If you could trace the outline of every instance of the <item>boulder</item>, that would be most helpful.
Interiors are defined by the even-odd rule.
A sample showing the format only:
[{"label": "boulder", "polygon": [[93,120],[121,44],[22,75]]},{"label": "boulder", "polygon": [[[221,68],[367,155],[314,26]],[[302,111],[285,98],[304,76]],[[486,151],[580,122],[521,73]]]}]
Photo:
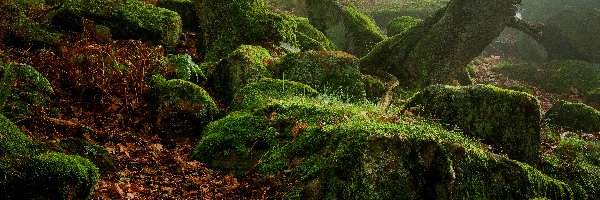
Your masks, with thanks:
[{"label": "boulder", "polygon": [[[24,13],[28,10],[22,7],[28,7],[30,3],[35,3],[33,2],[25,2],[17,1],[17,3],[9,3],[10,1],[0,2],[0,44],[22,45],[25,43],[31,43],[35,45],[49,45],[58,42],[63,35],[52,30],[45,24],[39,23],[29,18]],[[23,3],[28,5],[16,4],[19,2]]]},{"label": "boulder", "polygon": [[539,40],[542,45],[546,48],[549,60],[579,60],[600,63],[600,38],[596,36],[600,29],[600,10],[592,8],[580,7],[565,7],[563,10],[548,19],[542,31],[542,34]]},{"label": "boulder", "polygon": [[361,81],[363,82],[366,94],[366,99],[373,103],[378,103],[386,92],[388,91],[389,87],[385,85],[385,83],[377,77],[370,75],[361,75]]},{"label": "boulder", "polygon": [[306,16],[312,25],[323,33],[332,40],[339,50],[345,51],[358,57],[365,56],[375,44],[385,39],[385,37],[379,30],[372,19],[359,11],[355,6],[344,6],[334,0],[305,0],[304,7],[300,13],[301,16]]},{"label": "boulder", "polygon": [[264,77],[271,77],[270,73],[267,69],[267,65],[273,62],[273,59],[267,50],[259,46],[242,45],[234,51],[229,54],[226,58],[222,59],[210,73],[208,82],[218,93],[221,98],[227,103],[231,101],[235,93],[246,84],[259,80]]},{"label": "boulder", "polygon": [[154,106],[156,111],[155,118],[155,127],[160,134],[164,136],[188,134],[197,134],[210,122],[219,114],[219,110],[209,94],[201,87],[191,82],[179,79],[166,80],[165,78],[159,75],[155,75],[152,79],[152,92],[154,100]]},{"label": "boulder", "polygon": [[192,0],[159,0],[156,4],[157,7],[164,8],[175,12],[181,17],[182,23],[182,29],[188,31],[199,31],[200,29],[194,5]]},{"label": "boulder", "polygon": [[304,51],[313,50],[332,51],[337,49],[336,45],[320,31],[310,24],[309,20],[307,18],[299,17],[296,18],[297,26],[296,37],[301,50]]},{"label": "boulder", "polygon": [[300,82],[308,85],[321,93],[338,97],[343,100],[355,102],[360,102],[365,100],[365,90],[364,85],[361,80],[361,75],[359,70],[357,58],[347,53],[338,51],[309,51],[305,52],[293,53],[288,54],[277,62],[277,76],[282,79]]},{"label": "boulder", "polygon": [[293,47],[298,47],[295,34],[296,24],[292,17],[282,14],[272,13],[265,5],[264,0],[192,0],[196,7],[200,26],[202,27],[201,36],[199,43],[202,48],[198,48],[200,55],[204,55],[205,59],[209,61],[216,61],[228,55],[241,45],[254,45],[268,47],[285,43]]},{"label": "boulder", "polygon": [[544,121],[552,125],[563,128],[567,130],[573,131],[594,132],[600,132],[600,112],[597,110],[591,107],[581,103],[574,103],[563,101],[561,101],[556,103],[548,110],[544,116]]},{"label": "boulder", "polygon": [[246,85],[235,94],[230,111],[241,111],[258,107],[273,98],[280,99],[290,99],[296,97],[316,97],[319,93],[312,88],[304,84],[292,81],[268,78],[263,78],[258,81]]},{"label": "boulder", "polygon": [[396,18],[395,18],[389,22],[386,29],[387,31],[387,35],[389,36],[393,36],[399,34],[401,34],[407,31],[423,22],[423,20],[421,19],[408,16],[401,16]]},{"label": "boulder", "polygon": [[[202,138],[197,144],[192,154],[192,158],[207,164],[212,168],[241,177],[251,173],[257,173],[264,177],[284,174],[291,182],[283,199],[322,199],[327,198],[346,199],[523,199],[543,197],[554,199],[570,199],[576,196],[570,186],[561,181],[548,177],[529,165],[493,154],[473,140],[455,132],[451,132],[434,123],[402,117],[392,118],[381,118],[385,114],[378,107],[349,105],[328,99],[297,96],[293,98],[283,98],[273,97],[252,106],[232,112],[227,116],[210,124],[205,130]],[[274,87],[275,91],[270,93],[279,94],[280,88]],[[243,98],[253,98],[247,94],[238,102],[244,102]]]},{"label": "boulder", "polygon": [[53,19],[53,24],[63,28],[81,30],[83,27],[83,18],[91,20],[98,24],[109,27],[113,37],[117,39],[136,39],[149,40],[163,45],[169,51],[174,50],[178,44],[182,30],[182,24],[181,17],[175,12],[136,0],[65,0],[57,11]]},{"label": "boulder", "polygon": [[96,166],[97,166],[100,172],[105,173],[117,170],[116,169],[116,166],[113,158],[106,148],[85,140],[77,138],[67,138],[61,139],[58,143],[58,149],[68,155],[75,155],[80,156],[89,160]]},{"label": "boulder", "polygon": [[415,114],[433,119],[445,125],[450,130],[456,129],[471,137],[481,140],[485,144],[492,145],[495,153],[507,154],[510,158],[535,165],[539,161],[540,127],[540,106],[538,100],[534,97],[525,93],[502,89],[487,85],[478,85],[466,87],[458,87],[439,85],[435,85],[426,88],[411,98],[406,106]]}]

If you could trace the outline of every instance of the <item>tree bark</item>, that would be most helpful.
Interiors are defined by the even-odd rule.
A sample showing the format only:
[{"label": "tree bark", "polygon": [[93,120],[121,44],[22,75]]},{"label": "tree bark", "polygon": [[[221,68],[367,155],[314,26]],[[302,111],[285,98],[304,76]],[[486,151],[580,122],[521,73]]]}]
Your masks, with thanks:
[{"label": "tree bark", "polygon": [[361,67],[367,69],[385,70],[399,79],[401,88],[416,89],[425,87],[432,84],[450,84],[464,69],[469,62],[483,51],[488,44],[494,40],[511,21],[514,17],[521,0],[452,0],[446,6],[424,22],[407,33],[395,36],[378,44],[369,54],[361,59]]}]

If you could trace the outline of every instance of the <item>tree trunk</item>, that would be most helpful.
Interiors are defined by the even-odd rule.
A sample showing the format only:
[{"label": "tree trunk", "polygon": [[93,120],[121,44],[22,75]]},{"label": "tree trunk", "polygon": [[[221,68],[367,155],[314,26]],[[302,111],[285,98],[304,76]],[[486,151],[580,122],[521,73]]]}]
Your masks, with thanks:
[{"label": "tree trunk", "polygon": [[395,36],[378,44],[369,54],[361,59],[361,67],[365,69],[382,70],[394,75],[399,79],[401,87],[409,89],[418,89],[433,84],[450,84],[464,69],[467,64],[484,50],[486,46],[496,38],[511,21],[514,17],[521,0],[451,0],[447,6],[439,11],[420,25],[414,28],[408,33]]}]

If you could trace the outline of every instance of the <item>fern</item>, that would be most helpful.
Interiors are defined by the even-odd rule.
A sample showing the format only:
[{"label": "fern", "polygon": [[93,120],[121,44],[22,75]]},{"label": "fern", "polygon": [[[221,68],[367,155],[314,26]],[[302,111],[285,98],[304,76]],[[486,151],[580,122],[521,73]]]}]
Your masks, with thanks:
[{"label": "fern", "polygon": [[[46,94],[51,94],[54,92],[49,81],[40,73],[30,66],[24,65],[18,65],[9,62],[7,63],[0,61],[0,109],[5,112],[13,121],[17,118],[31,114],[30,107],[34,106],[45,105]],[[15,83],[20,80],[23,80],[26,84],[21,87],[15,88]],[[13,91],[14,89],[18,89],[18,91]]]}]

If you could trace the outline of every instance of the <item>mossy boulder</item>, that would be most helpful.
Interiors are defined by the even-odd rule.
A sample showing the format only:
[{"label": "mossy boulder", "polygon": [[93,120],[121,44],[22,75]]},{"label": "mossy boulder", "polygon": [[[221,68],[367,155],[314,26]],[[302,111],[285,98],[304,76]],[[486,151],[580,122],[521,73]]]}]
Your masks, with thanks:
[{"label": "mossy boulder", "polygon": [[192,0],[159,0],[156,4],[157,7],[164,8],[176,12],[181,17],[183,30],[190,31],[199,31],[200,29],[194,5]]},{"label": "mossy boulder", "polygon": [[534,97],[525,93],[502,89],[487,85],[478,85],[466,87],[458,87],[439,85],[435,85],[426,88],[411,98],[405,108],[413,109],[417,107],[416,114],[436,120],[445,125],[450,129],[457,129],[462,131],[468,136],[479,139],[484,143],[492,145],[496,153],[507,154],[510,158],[535,165],[539,161],[540,127],[540,106],[538,100]]},{"label": "mossy boulder", "polygon": [[401,34],[407,31],[423,22],[423,20],[418,18],[416,18],[409,16],[401,16],[396,18],[395,18],[391,21],[388,24],[386,28],[388,37],[389,36],[393,36],[399,34]]},{"label": "mossy boulder", "polygon": [[106,148],[85,140],[77,138],[65,138],[58,141],[59,150],[64,153],[68,155],[75,155],[80,156],[89,160],[97,166],[100,172],[105,173],[110,172],[116,170],[116,166],[114,160]]},{"label": "mossy boulder", "polygon": [[166,80],[165,78],[159,75],[155,75],[152,79],[152,92],[154,100],[154,106],[156,111],[155,118],[155,126],[160,134],[167,136],[171,135],[192,134],[198,133],[210,122],[218,115],[219,111],[216,105],[209,94],[201,87],[191,82],[179,79]]},{"label": "mossy boulder", "polygon": [[313,50],[330,51],[337,50],[337,48],[330,39],[326,36],[320,31],[310,24],[309,20],[307,18],[299,17],[296,18],[297,26],[296,37],[301,50],[304,51]]},{"label": "mossy boulder", "polygon": [[222,59],[210,73],[208,82],[218,93],[221,98],[226,102],[230,102],[237,91],[245,85],[252,82],[257,81],[264,77],[271,77],[271,73],[267,70],[267,66],[273,62],[273,59],[267,50],[259,46],[242,45],[228,55],[226,58]]},{"label": "mossy boulder", "polygon": [[308,85],[321,93],[339,97],[344,100],[355,102],[364,101],[366,95],[364,85],[361,80],[361,75],[359,70],[357,58],[347,53],[338,51],[309,51],[305,52],[293,53],[288,54],[278,61],[277,66],[277,76],[282,79],[300,82]]},{"label": "mossy boulder", "polygon": [[538,41],[546,48],[548,55],[548,59],[555,60],[582,60],[591,62],[600,63],[600,38],[596,36],[600,29],[600,10],[594,8],[584,7],[567,7],[548,19],[542,31],[543,33]]},{"label": "mossy boulder", "polygon": [[202,68],[193,61],[191,56],[187,54],[180,54],[176,55],[170,55],[167,60],[166,66],[171,69],[174,69],[174,71],[170,71],[166,78],[173,79],[180,79],[192,82],[198,84],[207,79]]},{"label": "mossy boulder", "polygon": [[358,57],[365,56],[375,44],[385,39],[385,37],[379,30],[372,19],[358,10],[355,6],[345,6],[334,0],[306,0],[303,10],[300,14],[307,17],[312,25],[323,33],[332,40],[339,50],[345,51]]},{"label": "mossy boulder", "polygon": [[600,88],[600,65],[583,61],[569,60],[557,60],[544,63],[535,63],[515,65],[516,64],[505,64],[498,68],[493,69],[514,79],[528,82],[548,91],[561,94],[585,94],[597,88]]},{"label": "mossy boulder", "polygon": [[571,131],[597,132],[600,132],[600,112],[597,110],[591,107],[581,103],[574,103],[563,101],[561,101],[556,103],[548,110],[544,116],[544,121],[552,125],[564,128]]},{"label": "mossy boulder", "polygon": [[0,156],[8,156],[29,155],[34,152],[34,145],[32,141],[28,139],[26,135],[21,132],[18,127],[7,118],[3,115],[0,114],[0,135],[3,137],[0,137]]},{"label": "mossy boulder", "polygon": [[39,23],[29,18],[25,13],[28,10],[17,4],[19,2],[11,3],[8,1],[0,2],[0,30],[0,42],[13,45],[22,45],[25,43],[31,43],[35,45],[50,45],[58,42],[63,35],[55,31],[51,30],[47,24]]},{"label": "mossy boulder", "polygon": [[13,63],[4,63],[0,60],[0,109],[11,121],[16,122],[28,119],[33,112],[33,110],[41,108],[47,104],[47,95],[52,94],[54,92],[49,82],[40,72],[36,71],[33,67],[25,65],[17,65]]},{"label": "mossy boulder", "polygon": [[[240,176],[253,172],[267,176],[275,174],[285,174],[293,183],[283,198],[296,199],[395,199],[399,198],[448,199],[512,199],[546,197],[553,199],[573,199],[573,190],[565,183],[549,177],[532,167],[491,153],[477,144],[475,140],[467,138],[458,133],[448,131],[433,123],[402,117],[394,118],[383,118],[384,114],[378,107],[349,105],[319,97],[313,98],[299,95],[295,97],[273,98],[232,113],[225,117],[212,123],[207,127],[192,154],[192,158],[207,163],[209,167]],[[240,98],[253,98],[249,95]]]},{"label": "mossy boulder", "polygon": [[194,5],[196,6],[199,23],[202,28],[200,46],[202,46],[200,54],[205,55],[205,59],[209,61],[216,61],[228,55],[241,45],[252,45],[268,47],[285,43],[297,48],[296,31],[296,21],[290,16],[270,12],[265,5],[264,0],[193,0]]},{"label": "mossy boulder", "polygon": [[242,111],[258,107],[273,98],[280,99],[286,99],[296,97],[316,97],[319,93],[315,90],[307,85],[292,81],[268,78],[263,78],[258,81],[246,85],[236,93],[230,109],[232,111]]},{"label": "mossy boulder", "polygon": [[446,6],[449,0],[435,0],[431,1],[413,0],[408,1],[404,1],[395,5],[387,5],[368,11],[368,15],[372,16],[377,26],[381,28],[385,28],[393,19],[404,16],[409,16],[420,19],[425,19],[431,16],[438,10]]},{"label": "mossy boulder", "polygon": [[82,18],[90,19],[96,23],[110,28],[112,36],[117,39],[136,39],[149,40],[164,45],[167,50],[173,50],[178,45],[180,36],[182,31],[182,24],[181,17],[175,12],[164,8],[160,8],[137,0],[65,0],[57,11],[53,19],[53,24],[63,28],[80,30],[83,26]]},{"label": "mossy boulder", "polygon": [[99,177],[98,170],[94,164],[87,159],[77,156],[72,156],[56,153],[46,153],[30,157],[12,156],[0,157],[0,192],[1,190],[0,198],[5,199],[89,199],[98,181]]}]

